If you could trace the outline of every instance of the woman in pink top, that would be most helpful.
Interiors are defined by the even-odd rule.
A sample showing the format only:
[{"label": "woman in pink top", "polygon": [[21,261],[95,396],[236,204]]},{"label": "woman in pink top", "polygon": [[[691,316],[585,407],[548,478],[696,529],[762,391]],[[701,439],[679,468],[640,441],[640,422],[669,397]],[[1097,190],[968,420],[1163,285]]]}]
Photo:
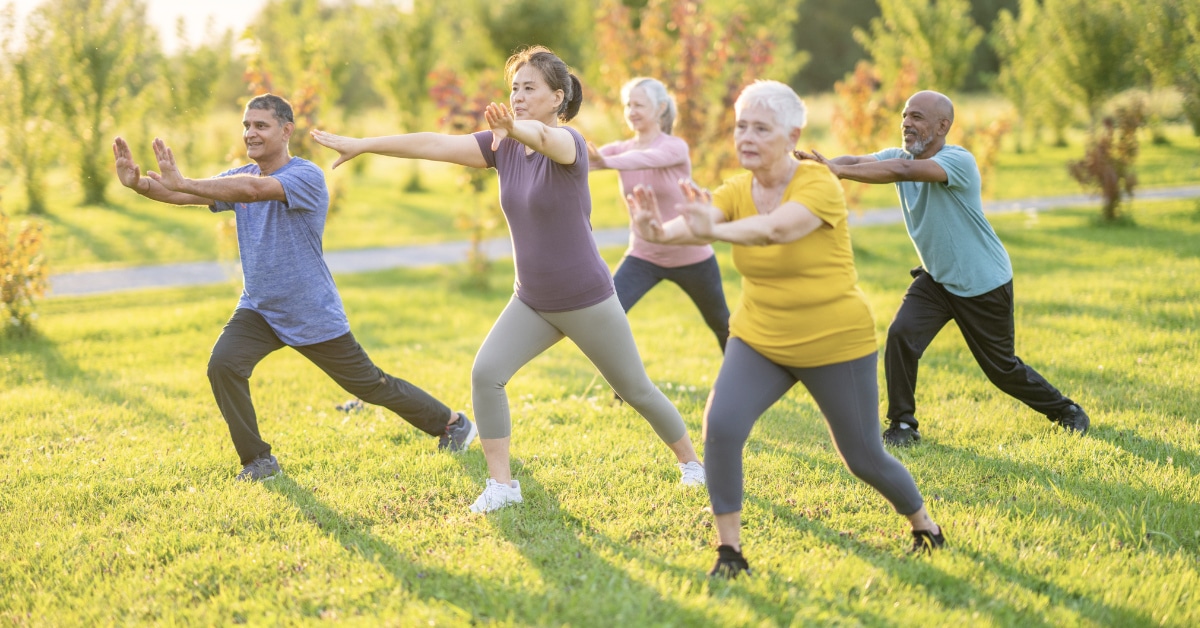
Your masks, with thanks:
[{"label": "woman in pink top", "polygon": [[[639,77],[631,80],[622,87],[621,94],[627,126],[634,132],[634,138],[608,144],[598,149],[589,142],[589,162],[592,170],[613,169],[618,171],[623,199],[639,185],[654,189],[665,221],[677,215],[676,206],[684,201],[678,181],[691,179],[691,167],[687,142],[671,134],[676,115],[675,102],[661,82],[653,78]],[[712,248],[709,244],[682,246],[665,245],[647,241],[631,230],[629,247],[614,276],[615,289],[622,308],[627,312],[651,289],[664,279],[676,283],[696,305],[723,351],[729,334],[729,312],[723,290],[720,271]]]},{"label": "woman in pink top", "polygon": [[313,130],[315,141],[340,153],[333,167],[364,153],[448,162],[475,168],[495,168],[499,177],[500,204],[509,226],[516,270],[515,293],[479,349],[472,370],[472,395],[479,435],[490,475],[480,496],[469,508],[474,512],[488,512],[523,501],[519,483],[512,478],[510,465],[511,419],[505,386],[523,365],[564,338],[570,338],[587,356],[621,397],[647,421],[675,455],[684,485],[703,486],[706,477],[679,411],[648,377],[615,292],[611,276],[591,234],[587,144],[579,132],[563,124],[575,116],[582,102],[581,84],[560,58],[541,46],[515,53],[504,68],[511,85],[510,106],[491,102],[484,113],[491,130],[468,135],[417,133],[371,138],[350,138]]}]

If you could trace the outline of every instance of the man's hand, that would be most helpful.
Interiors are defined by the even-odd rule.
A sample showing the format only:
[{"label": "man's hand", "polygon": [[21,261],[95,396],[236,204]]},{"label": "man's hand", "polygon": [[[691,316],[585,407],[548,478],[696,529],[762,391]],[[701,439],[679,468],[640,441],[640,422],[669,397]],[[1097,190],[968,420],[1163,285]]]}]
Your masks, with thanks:
[{"label": "man's hand", "polygon": [[339,155],[337,159],[330,169],[335,169],[341,164],[361,154],[361,139],[332,134],[315,128],[310,133],[311,137],[319,144],[336,151]]},{"label": "man's hand", "polygon": [[490,149],[494,151],[498,149],[502,139],[511,135],[515,121],[515,118],[506,105],[493,102],[486,106],[484,113],[485,119],[493,134],[493,141]]},{"label": "man's hand", "polygon": [[141,173],[140,168],[134,161],[130,147],[124,139],[116,136],[112,145],[117,175],[121,184],[138,192],[148,191],[149,181],[143,190],[141,184]]},{"label": "man's hand", "polygon": [[808,152],[796,149],[793,154],[798,160],[812,160],[827,166],[835,176],[839,176],[840,166],[827,158],[815,150]]},{"label": "man's hand", "polygon": [[159,183],[169,190],[179,192],[187,192],[183,189],[186,180],[177,167],[172,150],[160,139],[156,138],[152,144],[158,164],[160,172],[147,171],[147,176]]}]

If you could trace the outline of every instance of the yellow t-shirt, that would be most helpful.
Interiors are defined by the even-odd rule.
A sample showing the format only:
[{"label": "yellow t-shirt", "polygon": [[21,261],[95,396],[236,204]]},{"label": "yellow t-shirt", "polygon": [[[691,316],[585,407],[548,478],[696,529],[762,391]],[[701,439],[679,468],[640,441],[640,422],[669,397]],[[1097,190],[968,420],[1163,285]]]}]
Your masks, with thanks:
[{"label": "yellow t-shirt", "polygon": [[[732,245],[733,264],[742,276],[743,295],[730,320],[730,332],[776,364],[793,367],[809,367],[829,365],[861,358],[877,350],[873,318],[867,299],[858,287],[847,220],[848,213],[841,185],[823,164],[802,160],[784,194],[783,202],[800,202],[825,223],[804,238],[785,244],[764,246]],[[751,194],[752,173],[747,172],[728,179],[714,192],[713,203],[731,221],[759,215]]]}]

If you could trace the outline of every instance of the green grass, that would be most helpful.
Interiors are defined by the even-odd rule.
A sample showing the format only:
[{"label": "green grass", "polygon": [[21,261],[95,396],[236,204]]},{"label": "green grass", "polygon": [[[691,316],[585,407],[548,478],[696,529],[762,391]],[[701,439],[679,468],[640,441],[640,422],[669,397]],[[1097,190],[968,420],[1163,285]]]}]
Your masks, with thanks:
[{"label": "green grass", "polygon": [[[484,517],[467,514],[487,474],[478,445],[459,457],[436,453],[433,440],[376,407],[348,418],[332,409],[345,395],[313,366],[286,349],[267,358],[255,371],[253,388],[264,435],[274,446],[287,475],[269,484],[234,484],[237,462],[204,377],[208,351],[237,298],[234,285],[42,301],[38,336],[0,343],[0,622],[16,625],[303,623],[499,625],[1195,625],[1200,622],[1200,443],[1195,396],[1200,346],[1200,207],[1190,201],[1138,205],[1135,227],[1097,227],[1093,207],[994,218],[1016,265],[1018,354],[1090,411],[1094,426],[1085,438],[1070,438],[987,383],[952,327],[939,336],[925,356],[918,399],[925,441],[897,454],[912,472],[952,545],[930,559],[905,556],[906,525],[876,493],[844,471],[809,395],[798,388],[764,415],[746,448],[745,552],[758,573],[731,583],[708,581],[714,537],[705,492],[680,489],[671,455],[633,411],[616,405],[579,351],[565,342],[526,366],[508,386],[514,415],[514,466],[527,502]],[[508,298],[511,266],[496,267],[491,291],[465,291],[457,269],[401,270],[338,277],[355,333],[379,364],[460,407],[469,407],[469,371],[474,351]],[[630,315],[648,371],[682,411],[694,438],[719,357],[714,342],[682,292],[667,285],[652,292]],[[881,338],[903,292],[915,257],[901,226],[862,228],[853,232],[863,287],[873,303]],[[725,247],[720,249],[731,302],[740,292]]]}]

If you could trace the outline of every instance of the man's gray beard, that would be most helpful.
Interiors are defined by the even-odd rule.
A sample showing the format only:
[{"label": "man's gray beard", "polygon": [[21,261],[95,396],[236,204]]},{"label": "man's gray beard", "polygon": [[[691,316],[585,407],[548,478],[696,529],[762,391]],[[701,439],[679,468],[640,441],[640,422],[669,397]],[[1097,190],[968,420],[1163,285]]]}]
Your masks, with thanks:
[{"label": "man's gray beard", "polygon": [[911,148],[906,147],[905,150],[915,157],[923,153],[929,144],[929,140],[922,140],[918,139],[911,144]]}]

